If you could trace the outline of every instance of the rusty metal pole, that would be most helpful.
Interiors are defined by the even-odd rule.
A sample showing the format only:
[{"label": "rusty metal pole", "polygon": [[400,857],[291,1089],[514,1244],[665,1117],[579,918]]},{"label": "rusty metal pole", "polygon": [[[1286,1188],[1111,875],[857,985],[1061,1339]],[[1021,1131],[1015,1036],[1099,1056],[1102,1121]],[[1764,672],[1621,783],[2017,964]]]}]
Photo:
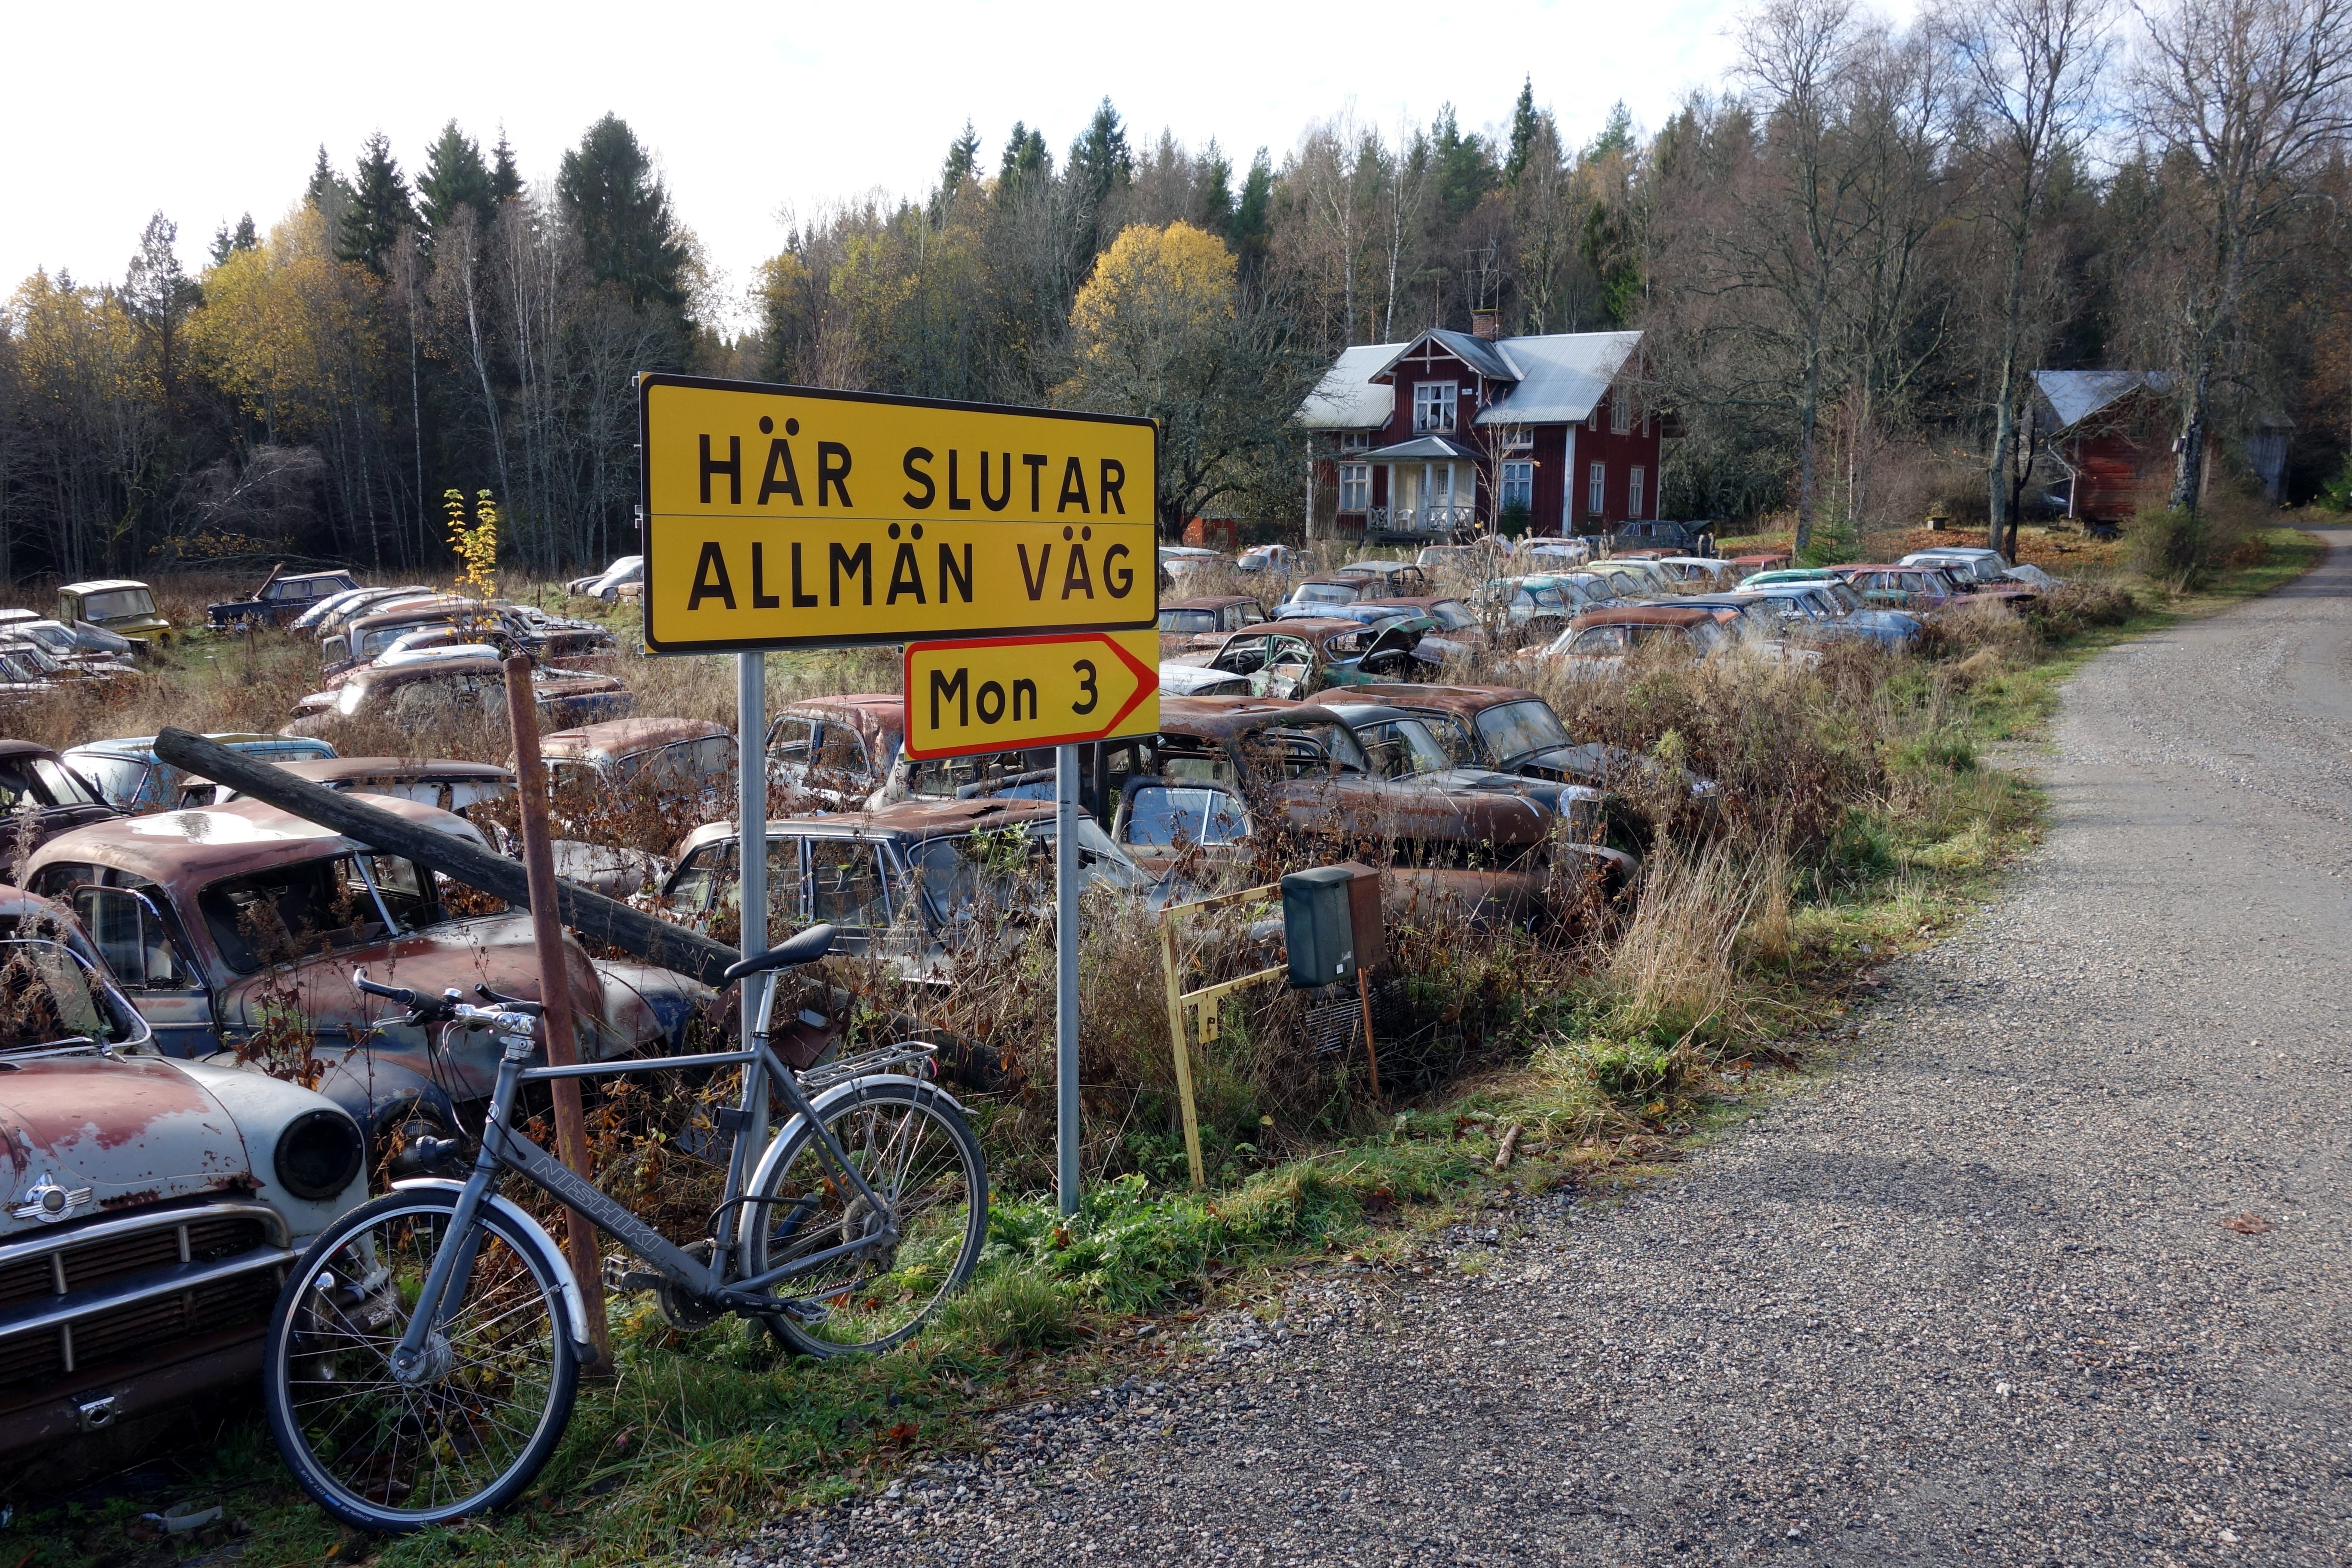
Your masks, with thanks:
[{"label": "rusty metal pole", "polygon": [[[570,1066],[579,1059],[548,821],[548,795],[540,747],[539,718],[531,686],[531,660],[518,654],[504,660],[509,726],[515,745],[516,774],[529,900],[541,978],[543,1042],[549,1066]],[[586,1300],[594,1358],[592,1371],[610,1371],[614,1360],[606,1313],[597,1237],[592,1222],[579,1211],[567,1209],[567,1252]],[[559,1157],[578,1175],[592,1180],[579,1079],[561,1079],[551,1081]]]}]

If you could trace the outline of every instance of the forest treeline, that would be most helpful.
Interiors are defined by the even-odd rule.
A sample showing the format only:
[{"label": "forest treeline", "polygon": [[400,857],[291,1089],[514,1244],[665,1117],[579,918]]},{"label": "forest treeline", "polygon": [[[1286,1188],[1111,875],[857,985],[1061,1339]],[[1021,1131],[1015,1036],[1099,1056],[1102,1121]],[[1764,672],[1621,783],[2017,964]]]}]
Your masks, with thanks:
[{"label": "forest treeline", "polygon": [[1152,416],[1163,423],[1162,523],[1210,511],[1297,526],[1306,500],[1297,405],[1339,351],[1498,310],[1506,333],[1644,329],[1644,396],[1679,415],[1660,496],[1663,515],[1731,521],[1786,510],[1807,532],[1910,519],[1930,506],[1995,523],[2033,500],[2052,472],[2033,371],[2088,367],[2168,371],[2178,431],[2168,499],[2193,507],[2210,484],[2240,482],[2250,430],[2292,426],[2294,485],[2307,492],[2336,470],[2352,425],[2347,150],[2352,124],[2352,0],[1936,0],[1903,27],[1849,0],[1764,0],[1739,21],[1738,66],[1651,130],[1617,110],[1591,142],[1569,142],[1531,78],[1493,129],[1469,129],[1453,104],[1424,123],[1334,113],[1278,153],[1138,135],[1108,98],[1065,149],[1025,122],[994,143],[965,124],[925,190],[797,213],[743,297],[722,292],[644,142],[621,117],[599,119],[541,180],[453,121],[410,163],[379,133],[342,167],[322,147],[306,185],[266,234],[248,216],[221,226],[194,273],[178,259],[173,219],[155,214],[118,281],[35,273],[0,310],[0,577],[144,572],[194,559],[290,552],[403,570],[446,562],[439,496],[489,489],[504,503],[513,563],[547,574],[601,561],[634,542],[635,371],[662,370]]}]

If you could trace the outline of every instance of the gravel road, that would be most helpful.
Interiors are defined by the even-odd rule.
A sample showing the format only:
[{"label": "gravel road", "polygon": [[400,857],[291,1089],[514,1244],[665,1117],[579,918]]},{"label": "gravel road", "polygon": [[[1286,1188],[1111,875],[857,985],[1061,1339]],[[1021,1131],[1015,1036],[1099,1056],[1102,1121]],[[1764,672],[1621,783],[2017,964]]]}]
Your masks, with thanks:
[{"label": "gravel road", "polygon": [[1117,1391],[1008,1414],[984,1456],[918,1470],[882,1497],[783,1522],[731,1555],[738,1563],[2341,1563],[2352,1554],[2352,1415],[2347,1363],[2346,919],[2352,847],[2352,531],[2341,532],[2324,567],[2283,594],[2102,655],[2073,682],[2046,765],[2054,829],[2005,900],[1934,951],[1893,967],[1843,1069],[1793,1093],[1635,1202],[1604,1214],[1549,1201],[1455,1233],[1422,1273],[1368,1268],[1299,1284],[1279,1305],[1280,1327],[1234,1314],[1188,1330],[1203,1342]]}]

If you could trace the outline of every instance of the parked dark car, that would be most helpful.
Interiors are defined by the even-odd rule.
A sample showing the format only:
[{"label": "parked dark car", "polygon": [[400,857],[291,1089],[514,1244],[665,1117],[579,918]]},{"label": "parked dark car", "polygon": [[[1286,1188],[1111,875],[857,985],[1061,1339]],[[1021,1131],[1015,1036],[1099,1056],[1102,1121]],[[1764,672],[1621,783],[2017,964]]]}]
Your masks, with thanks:
[{"label": "parked dark car", "polygon": [[358,587],[350,572],[339,570],[285,575],[281,567],[275,567],[249,599],[208,605],[207,624],[215,629],[245,625],[284,626],[322,600]]},{"label": "parked dark car", "polygon": [[216,1394],[249,1380],[259,1368],[267,1312],[310,1236],[366,1198],[362,1135],[350,1116],[313,1090],[235,1067],[166,1060],[153,1050],[149,1025],[110,977],[68,910],[11,886],[0,886],[0,1444],[18,1481],[41,1463],[26,1450],[64,1446],[171,1405]]},{"label": "parked dark car", "polygon": [[1269,619],[1260,600],[1251,595],[1216,595],[1161,601],[1157,626],[1164,640],[1170,637],[1235,631]]},{"label": "parked dark car", "polygon": [[1647,520],[1623,522],[1612,536],[1612,549],[1633,549],[1644,547],[1666,547],[1674,552],[1705,556],[1713,554],[1713,540],[1706,523],[1667,521]]}]

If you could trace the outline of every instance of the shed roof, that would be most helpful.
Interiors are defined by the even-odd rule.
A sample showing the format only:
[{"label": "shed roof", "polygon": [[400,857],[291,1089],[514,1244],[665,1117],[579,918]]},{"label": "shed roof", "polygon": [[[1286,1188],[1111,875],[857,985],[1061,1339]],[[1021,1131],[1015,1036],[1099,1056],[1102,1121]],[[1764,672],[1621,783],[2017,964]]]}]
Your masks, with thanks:
[{"label": "shed roof", "polygon": [[2160,394],[2168,393],[2173,381],[2169,373],[2158,371],[2100,370],[2036,371],[2036,385],[2062,421],[2061,429],[2072,426],[2127,395],[2143,388]]},{"label": "shed roof", "polygon": [[1350,458],[1351,461],[1381,462],[1412,460],[1476,459],[1480,455],[1475,449],[1445,436],[1431,434],[1421,436],[1367,453],[1360,458]]}]

